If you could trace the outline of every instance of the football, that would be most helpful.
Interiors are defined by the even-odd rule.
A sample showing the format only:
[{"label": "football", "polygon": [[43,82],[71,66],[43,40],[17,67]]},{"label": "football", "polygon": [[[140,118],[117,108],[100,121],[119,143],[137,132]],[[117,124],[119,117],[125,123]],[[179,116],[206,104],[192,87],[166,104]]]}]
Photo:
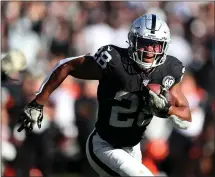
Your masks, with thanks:
[{"label": "football", "polygon": [[[158,95],[160,94],[161,90],[161,85],[157,84],[148,84],[147,87],[148,89],[153,91],[154,92]],[[167,90],[167,99],[170,103],[171,105],[175,105],[176,103],[176,98],[172,95],[171,91]]]}]

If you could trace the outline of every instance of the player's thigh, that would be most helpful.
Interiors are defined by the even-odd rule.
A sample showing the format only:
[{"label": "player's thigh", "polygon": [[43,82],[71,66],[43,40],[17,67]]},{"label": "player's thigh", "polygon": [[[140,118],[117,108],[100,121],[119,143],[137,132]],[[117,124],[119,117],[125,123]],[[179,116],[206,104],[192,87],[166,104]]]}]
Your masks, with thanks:
[{"label": "player's thigh", "polygon": [[88,138],[86,145],[86,153],[88,160],[90,164],[97,173],[101,176],[119,176],[119,175],[104,163],[97,157],[96,152],[100,149],[101,149],[105,146],[110,146],[107,142],[102,140],[95,131],[93,131]]},{"label": "player's thigh", "polygon": [[130,155],[135,158],[138,162],[142,163],[142,155],[141,150],[140,143],[139,143],[133,147],[126,147],[122,149],[124,150]]},{"label": "player's thigh", "polygon": [[137,160],[125,151],[126,150],[120,149],[115,149],[106,142],[106,141],[102,140],[96,132],[95,132],[90,135],[90,136],[87,143],[87,153],[88,159],[93,168],[101,175],[108,176],[106,175],[113,176],[153,176],[151,172],[143,165]]}]

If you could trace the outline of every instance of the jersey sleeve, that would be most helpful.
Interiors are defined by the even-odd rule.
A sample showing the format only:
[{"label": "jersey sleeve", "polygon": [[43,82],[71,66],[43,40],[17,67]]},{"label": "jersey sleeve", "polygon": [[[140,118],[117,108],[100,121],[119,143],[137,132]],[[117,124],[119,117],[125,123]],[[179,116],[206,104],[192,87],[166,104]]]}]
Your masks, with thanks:
[{"label": "jersey sleeve", "polygon": [[174,73],[173,71],[173,74],[175,78],[175,84],[179,83],[182,79],[185,72],[185,68],[182,62],[178,61],[177,61],[174,68],[173,69]]},{"label": "jersey sleeve", "polygon": [[174,57],[170,59],[170,61],[169,65],[167,69],[169,71],[167,75],[163,78],[162,85],[169,89],[181,81],[185,72],[185,68],[182,62],[177,59],[177,58]]},{"label": "jersey sleeve", "polygon": [[114,66],[115,68],[117,61],[118,63],[118,58],[120,57],[117,51],[110,45],[105,45],[107,46],[104,46],[98,49],[99,50],[95,53],[94,58],[94,59],[96,62],[102,69],[104,73],[110,73],[112,70]]}]

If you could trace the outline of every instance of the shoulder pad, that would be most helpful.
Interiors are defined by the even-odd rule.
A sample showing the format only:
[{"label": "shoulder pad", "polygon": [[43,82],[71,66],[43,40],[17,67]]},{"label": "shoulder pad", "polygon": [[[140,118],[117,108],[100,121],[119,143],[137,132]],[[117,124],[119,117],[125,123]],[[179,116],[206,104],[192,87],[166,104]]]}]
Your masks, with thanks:
[{"label": "shoulder pad", "polygon": [[168,54],[167,59],[165,63],[166,66],[165,71],[166,69],[165,74],[165,75],[163,79],[162,84],[164,86],[168,89],[172,87],[174,85],[180,82],[185,72],[185,68],[182,62],[177,59],[176,57],[170,56]]},{"label": "shoulder pad", "polygon": [[119,54],[115,49],[113,45],[108,45],[100,47],[96,53],[95,53],[94,57],[95,61],[99,64],[102,69],[105,69],[110,61],[115,60],[121,57],[120,56]]}]

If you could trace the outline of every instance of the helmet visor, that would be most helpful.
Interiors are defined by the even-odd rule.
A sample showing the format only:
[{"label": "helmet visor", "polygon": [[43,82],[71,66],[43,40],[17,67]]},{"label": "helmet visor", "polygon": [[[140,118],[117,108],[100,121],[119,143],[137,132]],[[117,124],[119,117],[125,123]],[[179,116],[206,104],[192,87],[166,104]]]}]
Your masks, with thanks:
[{"label": "helmet visor", "polygon": [[137,56],[140,61],[143,61],[143,58],[149,58],[157,56],[155,55],[159,55],[163,54],[165,46],[165,42],[161,41],[160,41],[149,39],[142,38],[138,37],[136,41],[136,47],[135,52]]},{"label": "helmet visor", "polygon": [[150,39],[141,38],[137,38],[136,45],[136,50],[141,50],[145,52],[152,52],[156,54],[162,54],[163,52],[163,46],[164,42],[163,41],[159,41]]}]

